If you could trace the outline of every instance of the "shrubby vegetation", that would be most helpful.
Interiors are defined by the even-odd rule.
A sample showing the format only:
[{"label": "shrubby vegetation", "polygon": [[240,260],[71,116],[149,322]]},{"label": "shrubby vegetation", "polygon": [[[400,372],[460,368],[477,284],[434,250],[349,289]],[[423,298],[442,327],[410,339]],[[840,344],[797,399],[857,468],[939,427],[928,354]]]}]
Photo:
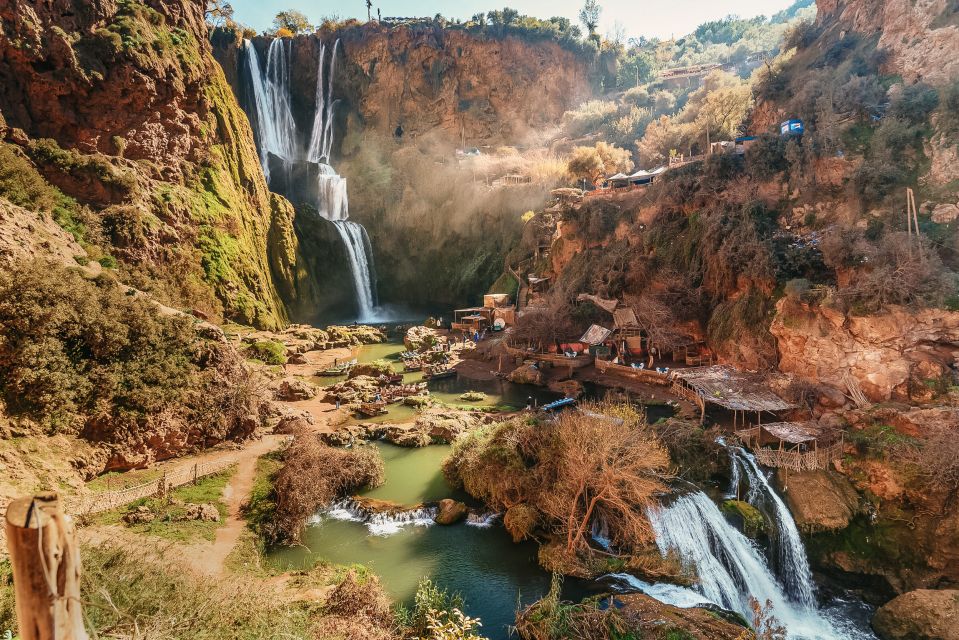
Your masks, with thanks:
[{"label": "shrubby vegetation", "polygon": [[261,533],[270,541],[290,544],[298,542],[307,519],[323,507],[355,490],[377,486],[384,481],[384,466],[377,449],[371,446],[363,446],[346,449],[330,447],[320,442],[316,435],[304,430],[295,434],[293,443],[283,453],[283,465],[276,473],[273,479],[272,518],[261,525]]},{"label": "shrubby vegetation", "polygon": [[201,445],[249,432],[257,426],[260,401],[258,383],[243,367],[227,345],[199,334],[194,319],[187,316],[163,314],[152,302],[130,295],[106,274],[91,280],[65,267],[40,261],[17,265],[0,275],[0,377],[4,378],[3,398],[10,413],[34,420],[50,430],[79,433],[91,439],[118,442],[137,440],[150,432],[158,420],[194,433],[195,444]]},{"label": "shrubby vegetation", "polygon": [[629,406],[610,405],[587,406],[588,412],[564,412],[554,422],[542,423],[534,419],[520,418],[487,427],[458,442],[443,468],[447,480],[455,487],[462,487],[494,509],[505,511],[505,522],[515,540],[543,534],[556,543],[567,558],[590,554],[589,527],[594,518],[603,518],[609,525],[611,538],[615,547],[627,553],[652,541],[653,535],[643,507],[653,504],[655,494],[664,489],[664,475],[669,465],[668,454],[641,416]]}]

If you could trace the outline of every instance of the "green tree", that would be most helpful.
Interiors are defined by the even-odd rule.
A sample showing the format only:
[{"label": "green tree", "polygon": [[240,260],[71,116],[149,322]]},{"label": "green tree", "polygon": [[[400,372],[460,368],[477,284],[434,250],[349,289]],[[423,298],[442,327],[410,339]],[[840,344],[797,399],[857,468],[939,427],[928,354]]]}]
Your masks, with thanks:
[{"label": "green tree", "polygon": [[273,21],[274,29],[278,32],[285,30],[294,35],[305,32],[311,31],[313,27],[304,13],[294,9],[278,12]]},{"label": "green tree", "polygon": [[598,4],[597,0],[585,0],[584,4],[579,13],[579,18],[581,22],[586,28],[591,39],[598,39],[596,32],[599,23],[599,19],[603,8]]}]

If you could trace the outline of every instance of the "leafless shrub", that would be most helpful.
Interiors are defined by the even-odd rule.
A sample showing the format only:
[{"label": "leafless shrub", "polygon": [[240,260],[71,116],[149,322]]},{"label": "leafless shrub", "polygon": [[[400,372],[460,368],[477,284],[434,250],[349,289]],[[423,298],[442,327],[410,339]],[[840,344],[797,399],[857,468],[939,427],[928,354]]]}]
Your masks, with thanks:
[{"label": "leafless shrub", "polygon": [[273,541],[293,544],[299,542],[306,519],[319,509],[351,491],[367,486],[374,487],[380,485],[385,480],[383,463],[375,447],[361,446],[348,449],[335,448],[321,443],[314,433],[302,432],[295,436],[294,441],[284,454],[284,465],[276,474],[274,485],[276,507],[274,521],[265,526],[266,533]]}]

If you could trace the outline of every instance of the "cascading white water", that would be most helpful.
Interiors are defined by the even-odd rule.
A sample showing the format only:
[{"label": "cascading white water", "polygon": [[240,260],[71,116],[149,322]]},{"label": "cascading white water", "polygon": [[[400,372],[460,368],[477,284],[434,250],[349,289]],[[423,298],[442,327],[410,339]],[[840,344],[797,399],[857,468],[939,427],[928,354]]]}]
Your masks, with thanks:
[{"label": "cascading white water", "polygon": [[699,578],[696,588],[708,601],[743,614],[748,620],[752,618],[749,600],[752,596],[762,603],[769,599],[773,605],[773,614],[787,629],[789,639],[828,640],[844,637],[812,606],[791,599],[773,574],[760,551],[751,541],[728,522],[714,503],[703,492],[694,492],[679,497],[671,505],[650,510],[649,515],[660,551],[664,554],[674,551],[687,563],[694,567]]},{"label": "cascading white water", "polygon": [[292,163],[307,162],[317,165],[315,206],[319,216],[333,223],[345,249],[357,298],[359,321],[370,322],[378,319],[375,271],[369,237],[364,227],[358,223],[350,221],[346,179],[338,175],[329,162],[332,153],[334,108],[333,85],[339,40],[334,43],[330,57],[329,70],[325,73],[326,47],[321,45],[317,74],[316,102],[309,145],[301,152],[297,147],[298,138],[291,108],[289,40],[277,37],[268,46],[265,73],[251,41],[243,40],[253,97],[254,122],[263,170],[271,186],[270,155],[281,158],[286,174],[284,183],[289,187]]},{"label": "cascading white water", "polygon": [[376,305],[375,292],[372,283],[372,265],[368,238],[365,228],[360,224],[344,219],[339,219],[332,222],[344,243],[351,266],[351,271],[357,293],[360,321],[373,321],[375,317],[374,310]]},{"label": "cascading white water", "polygon": [[270,173],[268,158],[271,153],[287,161],[291,162],[297,159],[296,130],[289,99],[289,49],[286,39],[277,38],[272,41],[267,49],[266,72],[262,70],[258,56],[250,40],[244,39],[243,46],[252,89],[255,114],[255,127],[260,155],[261,164],[269,183]]},{"label": "cascading white water", "polygon": [[431,526],[437,513],[437,509],[433,507],[425,507],[390,513],[373,513],[352,499],[346,499],[334,503],[322,512],[311,518],[308,522],[313,525],[321,522],[324,517],[331,519],[358,522],[364,523],[372,535],[381,536],[388,536],[398,532],[407,526]]},{"label": "cascading white water", "polygon": [[749,490],[746,498],[749,503],[759,507],[762,502],[772,512],[774,533],[772,540],[778,574],[791,598],[809,607],[816,606],[815,586],[803,543],[791,513],[781,498],[773,489],[753,456],[742,448],[735,447],[730,449],[734,474],[741,468],[749,483]]}]

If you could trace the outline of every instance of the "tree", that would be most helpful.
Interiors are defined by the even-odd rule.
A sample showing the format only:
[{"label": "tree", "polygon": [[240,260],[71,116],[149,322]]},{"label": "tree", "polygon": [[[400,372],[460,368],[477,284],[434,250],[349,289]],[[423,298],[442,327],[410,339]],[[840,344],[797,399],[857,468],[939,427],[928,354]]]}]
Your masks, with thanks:
[{"label": "tree", "polygon": [[278,32],[284,30],[294,35],[304,32],[311,31],[313,28],[305,14],[295,9],[278,12],[273,21],[274,29]]},{"label": "tree", "polygon": [[368,21],[371,21],[371,16],[372,4],[372,0],[366,0],[365,4],[366,4],[367,9],[368,13]]},{"label": "tree", "polygon": [[584,4],[579,13],[579,18],[581,22],[587,29],[590,38],[597,39],[596,32],[599,23],[599,19],[603,8],[598,4],[597,0],[585,0]]},{"label": "tree", "polygon": [[567,171],[573,179],[586,179],[595,184],[606,175],[628,171],[633,167],[629,151],[600,140],[594,147],[579,146],[574,149],[567,164]]},{"label": "tree", "polygon": [[234,14],[234,10],[231,3],[220,0],[208,0],[206,7],[205,16],[208,23],[213,27],[219,27],[231,21]]}]

